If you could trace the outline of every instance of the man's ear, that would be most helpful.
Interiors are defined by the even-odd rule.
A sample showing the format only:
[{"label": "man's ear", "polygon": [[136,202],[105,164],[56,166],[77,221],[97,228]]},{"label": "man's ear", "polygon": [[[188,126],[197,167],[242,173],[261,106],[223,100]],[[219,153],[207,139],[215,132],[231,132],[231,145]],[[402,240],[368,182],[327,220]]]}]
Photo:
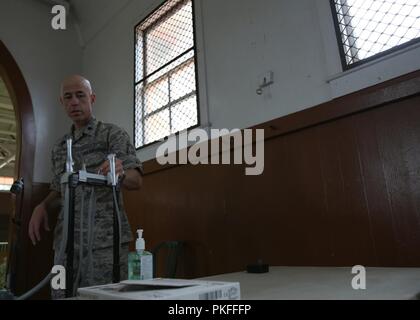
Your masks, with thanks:
[{"label": "man's ear", "polygon": [[93,92],[91,95],[91,104],[94,104],[96,100],[96,96]]},{"label": "man's ear", "polygon": [[62,96],[61,97],[60,95],[59,100],[62,106],[63,105],[64,107],[64,102]]}]

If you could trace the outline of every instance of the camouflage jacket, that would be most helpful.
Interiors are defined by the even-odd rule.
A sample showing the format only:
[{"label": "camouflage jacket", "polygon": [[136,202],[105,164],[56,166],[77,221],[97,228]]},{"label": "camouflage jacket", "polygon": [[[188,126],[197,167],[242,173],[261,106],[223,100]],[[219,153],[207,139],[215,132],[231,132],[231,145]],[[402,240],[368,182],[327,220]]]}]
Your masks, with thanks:
[{"label": "camouflage jacket", "polygon": [[[142,174],[142,165],[136,156],[135,149],[130,141],[129,135],[123,130],[115,125],[102,122],[92,118],[85,128],[75,129],[73,125],[70,133],[63,136],[53,147],[52,154],[53,177],[50,189],[59,192],[63,203],[64,195],[64,186],[60,184],[61,175],[65,172],[67,150],[66,139],[73,138],[72,153],[74,164],[74,171],[80,171],[84,164],[88,172],[97,173],[98,169],[107,158],[107,154],[114,153],[118,159],[122,160],[124,170],[131,169],[138,169]],[[111,187],[97,186],[77,185],[75,195],[75,248],[77,248],[80,241],[80,220],[83,205],[83,216],[82,221],[83,227],[83,243],[87,245],[88,215],[89,209],[92,213],[93,227],[93,249],[105,248],[113,245],[113,197]],[[121,218],[121,243],[132,241],[132,234],[124,208],[122,192],[120,192],[119,199]],[[54,249],[58,251],[60,247],[63,229],[63,206],[62,206],[54,233]]]}]

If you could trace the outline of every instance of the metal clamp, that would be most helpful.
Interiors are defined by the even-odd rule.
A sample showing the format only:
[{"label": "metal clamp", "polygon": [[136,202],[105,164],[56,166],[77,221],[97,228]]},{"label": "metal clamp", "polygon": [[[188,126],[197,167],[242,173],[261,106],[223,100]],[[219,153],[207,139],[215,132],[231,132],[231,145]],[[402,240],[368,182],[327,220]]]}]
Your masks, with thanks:
[{"label": "metal clamp", "polygon": [[270,71],[265,77],[264,75],[262,82],[259,86],[256,91],[257,95],[262,95],[263,91],[264,88],[269,86],[273,84],[274,82],[274,76],[273,71]]}]

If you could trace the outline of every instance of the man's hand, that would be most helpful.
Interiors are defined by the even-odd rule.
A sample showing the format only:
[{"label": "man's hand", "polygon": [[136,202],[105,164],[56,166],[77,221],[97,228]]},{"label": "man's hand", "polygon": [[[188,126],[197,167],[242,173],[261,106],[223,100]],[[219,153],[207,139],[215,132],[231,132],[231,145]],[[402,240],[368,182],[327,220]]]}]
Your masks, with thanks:
[{"label": "man's hand", "polygon": [[[136,190],[140,188],[142,184],[142,179],[141,175],[139,171],[135,169],[129,169],[126,171],[124,171],[122,163],[122,160],[116,158],[115,162],[116,164],[116,175],[121,176],[125,175],[125,177],[123,181],[122,180],[122,185],[125,189],[130,190]],[[98,173],[98,174],[107,175],[110,170],[109,162],[107,159],[100,167]]]},{"label": "man's hand", "polygon": [[45,206],[44,202],[43,202],[37,206],[33,211],[31,219],[29,223],[29,236],[34,246],[35,244],[36,246],[36,242],[41,240],[40,232],[41,226],[42,224],[46,231],[50,231],[48,223],[48,215]]},{"label": "man's hand", "polygon": [[[116,158],[115,161],[115,169],[116,173],[118,176],[122,176],[124,173],[123,165],[122,164],[122,160]],[[98,174],[107,175],[110,170],[109,160],[107,160],[99,167]]]}]

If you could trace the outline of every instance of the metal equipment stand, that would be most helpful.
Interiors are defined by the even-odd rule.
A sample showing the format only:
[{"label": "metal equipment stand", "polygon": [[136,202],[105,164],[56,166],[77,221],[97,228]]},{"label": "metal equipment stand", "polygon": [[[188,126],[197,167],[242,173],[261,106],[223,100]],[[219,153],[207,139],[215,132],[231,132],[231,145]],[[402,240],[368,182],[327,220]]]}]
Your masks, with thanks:
[{"label": "metal equipment stand", "polygon": [[[75,201],[76,187],[82,184],[94,186],[110,186],[114,194],[117,198],[114,202],[113,223],[113,282],[116,283],[120,281],[120,236],[119,232],[120,228],[118,213],[118,195],[117,177],[115,173],[115,155],[109,155],[108,157],[110,164],[110,174],[107,176],[89,173],[85,170],[82,170],[75,173],[71,172],[72,166],[68,166],[68,171],[62,176],[61,181],[62,184],[67,184],[68,190],[68,201],[63,205],[68,206],[68,213],[69,217],[68,222],[68,234],[66,250],[66,298],[73,296],[74,282],[74,240],[75,206]],[[82,244],[79,244],[79,250],[82,250]]]}]

